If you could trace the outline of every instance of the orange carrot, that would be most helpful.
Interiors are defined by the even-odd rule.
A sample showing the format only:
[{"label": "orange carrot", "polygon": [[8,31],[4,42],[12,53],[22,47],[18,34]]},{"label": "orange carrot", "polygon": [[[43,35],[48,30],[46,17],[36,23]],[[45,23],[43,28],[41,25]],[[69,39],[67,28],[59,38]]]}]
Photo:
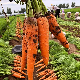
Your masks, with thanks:
[{"label": "orange carrot", "polygon": [[44,60],[42,59],[36,63],[34,64],[36,65],[42,62]]},{"label": "orange carrot", "polygon": [[20,63],[20,61],[14,60],[14,63]]},{"label": "orange carrot", "polygon": [[39,34],[38,32],[39,36],[39,41],[41,53],[43,60],[44,64],[47,65],[48,65],[49,57],[49,26],[48,21],[46,17],[40,17],[37,19],[38,25],[38,30]]},{"label": "orange carrot", "polygon": [[47,69],[39,73],[37,77],[41,76],[46,74],[47,71],[48,73],[52,70],[48,69]]},{"label": "orange carrot", "polygon": [[49,80],[53,79],[51,80],[57,79],[57,75],[56,77],[54,73],[52,74],[50,74],[52,75],[47,78],[43,80]]},{"label": "orange carrot", "polygon": [[33,80],[33,74],[35,61],[37,53],[38,45],[38,29],[37,22],[36,18],[32,18],[28,17],[26,20],[26,34],[27,48],[27,68],[28,80]]},{"label": "orange carrot", "polygon": [[27,62],[27,46],[25,40],[26,40],[25,35],[23,35],[22,46],[22,54],[21,65],[21,69],[22,71],[25,67]]},{"label": "orange carrot", "polygon": [[13,74],[11,75],[16,77],[19,78],[25,78],[25,77],[20,75],[23,75],[17,72],[13,71],[12,72]]},{"label": "orange carrot", "polygon": [[46,78],[46,76],[48,77],[49,75],[50,77],[53,72],[52,69],[50,72],[46,73],[46,75],[45,75],[38,80],[41,80]]},{"label": "orange carrot", "polygon": [[68,41],[67,41],[65,36],[59,26],[56,20],[56,17],[54,15],[50,14],[48,14],[47,17],[49,24],[49,29],[54,36],[60,41],[65,48],[69,48],[69,44]]},{"label": "orange carrot", "polygon": [[34,67],[39,67],[45,65],[43,64],[39,64]]},{"label": "orange carrot", "polygon": [[47,66],[45,65],[43,66],[39,69],[35,72],[37,72],[41,70]]}]

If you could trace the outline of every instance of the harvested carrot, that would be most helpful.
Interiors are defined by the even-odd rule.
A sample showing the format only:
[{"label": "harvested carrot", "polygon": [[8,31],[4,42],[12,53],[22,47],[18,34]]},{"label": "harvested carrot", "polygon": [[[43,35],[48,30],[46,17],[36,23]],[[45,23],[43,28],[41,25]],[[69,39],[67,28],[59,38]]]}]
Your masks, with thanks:
[{"label": "harvested carrot", "polygon": [[22,71],[25,67],[27,62],[27,48],[25,40],[26,40],[25,35],[23,35],[22,46],[22,54],[21,65],[21,69]]},{"label": "harvested carrot", "polygon": [[36,18],[32,18],[28,17],[26,20],[26,34],[27,48],[27,68],[28,80],[33,80],[33,78],[34,66],[37,53],[38,45],[38,29],[37,22]]},{"label": "harvested carrot", "polygon": [[37,20],[38,24],[38,28],[39,40],[40,47],[41,53],[43,60],[44,64],[47,65],[48,65],[49,57],[49,26],[48,21],[46,17],[39,17]]},{"label": "harvested carrot", "polygon": [[69,44],[68,41],[67,41],[65,36],[59,26],[56,20],[56,17],[54,15],[50,14],[48,14],[47,17],[49,24],[49,29],[54,36],[60,41],[65,48],[69,48]]},{"label": "harvested carrot", "polygon": [[13,75],[11,76],[14,76],[18,78],[25,78],[25,77],[20,75],[23,75],[17,72],[13,71],[12,70]]},{"label": "harvested carrot", "polygon": [[39,67],[45,65],[43,64],[39,64],[36,66],[34,67]]},{"label": "harvested carrot", "polygon": [[52,75],[45,79],[43,80],[50,80],[53,76],[53,80],[57,78],[56,74],[53,73]]},{"label": "harvested carrot", "polygon": [[49,69],[47,69],[39,73],[37,77],[39,77],[46,74],[47,73],[48,73],[52,70]]},{"label": "harvested carrot", "polygon": [[41,80],[46,78],[46,75],[48,77],[52,75],[51,74],[55,71],[50,70],[52,71],[50,71],[47,73],[45,73],[47,74],[45,75],[38,80]]},{"label": "harvested carrot", "polygon": [[41,70],[47,66],[45,65],[43,66],[39,69],[35,72],[37,72]]},{"label": "harvested carrot", "polygon": [[42,59],[36,63],[34,64],[36,65],[42,62],[44,60]]},{"label": "harvested carrot", "polygon": [[14,63],[22,63],[20,61],[14,60]]}]

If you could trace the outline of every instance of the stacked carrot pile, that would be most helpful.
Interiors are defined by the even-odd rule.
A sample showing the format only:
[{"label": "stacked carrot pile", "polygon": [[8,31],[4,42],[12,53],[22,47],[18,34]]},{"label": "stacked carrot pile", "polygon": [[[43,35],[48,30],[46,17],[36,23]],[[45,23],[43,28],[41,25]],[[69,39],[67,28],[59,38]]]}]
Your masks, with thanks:
[{"label": "stacked carrot pile", "polygon": [[21,30],[23,26],[22,22],[21,22],[20,18],[17,17],[16,29],[16,36],[20,38],[21,38]]}]

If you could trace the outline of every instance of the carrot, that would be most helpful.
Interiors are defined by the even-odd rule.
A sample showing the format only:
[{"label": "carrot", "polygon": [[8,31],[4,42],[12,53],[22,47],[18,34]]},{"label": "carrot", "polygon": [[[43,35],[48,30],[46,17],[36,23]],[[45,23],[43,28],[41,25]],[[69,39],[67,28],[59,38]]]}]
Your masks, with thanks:
[{"label": "carrot", "polygon": [[67,41],[65,36],[59,26],[56,20],[56,17],[54,15],[50,14],[48,14],[47,16],[46,14],[49,24],[49,29],[52,34],[60,41],[65,48],[69,48],[69,44],[68,41]]},{"label": "carrot", "polygon": [[14,60],[14,63],[20,63],[20,61]]},{"label": "carrot", "polygon": [[37,77],[44,75],[48,72],[48,73],[52,70],[49,69],[47,69],[39,73]]},{"label": "carrot", "polygon": [[43,64],[39,64],[36,66],[34,67],[39,67],[45,65]]},{"label": "carrot", "polygon": [[27,62],[27,49],[25,39],[26,41],[25,35],[23,35],[22,46],[22,54],[21,65],[21,69],[22,71],[25,67]]},{"label": "carrot", "polygon": [[[57,78],[56,74],[53,73],[51,76],[49,76],[49,77],[43,80],[51,80],[51,79],[53,80]],[[52,78],[53,78],[53,79]]]},{"label": "carrot", "polygon": [[33,74],[35,61],[37,53],[38,45],[38,29],[37,22],[36,18],[34,18],[30,17],[32,18],[28,17],[26,21],[26,34],[27,48],[27,68],[28,80],[33,80]]},{"label": "carrot", "polygon": [[47,66],[45,65],[43,66],[39,69],[35,72],[37,72],[41,70]]},{"label": "carrot", "polygon": [[25,77],[20,75],[23,75],[17,72],[13,71],[12,72],[13,74],[11,75],[16,77],[19,78],[25,78]]},{"label": "carrot", "polygon": [[47,77],[51,75],[53,73],[52,69],[50,72],[46,73],[46,75],[45,75],[41,78],[39,80],[45,79],[46,77],[47,75]]},{"label": "carrot", "polygon": [[36,63],[34,64],[36,65],[42,62],[44,60],[42,59]]},{"label": "carrot", "polygon": [[37,19],[38,25],[38,30],[39,34],[38,32],[39,36],[39,41],[41,53],[43,60],[44,64],[47,65],[48,65],[49,57],[49,26],[48,21],[46,17],[40,17]]}]

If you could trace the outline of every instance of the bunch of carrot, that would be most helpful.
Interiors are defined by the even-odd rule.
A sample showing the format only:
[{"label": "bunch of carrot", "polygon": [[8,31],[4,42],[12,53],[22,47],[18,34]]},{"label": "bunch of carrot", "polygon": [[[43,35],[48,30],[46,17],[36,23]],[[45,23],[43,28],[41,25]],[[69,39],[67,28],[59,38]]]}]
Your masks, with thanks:
[{"label": "bunch of carrot", "polygon": [[[24,74],[22,70],[25,70],[26,62],[27,64],[27,70],[28,80],[33,80],[34,64],[36,68],[37,67],[40,67],[41,65],[41,68],[37,70],[37,72],[44,68],[48,65],[49,59],[49,32],[50,30],[52,34],[54,34],[57,39],[60,40],[60,41],[63,45],[64,47],[69,48],[69,45],[67,40],[66,39],[66,38],[60,28],[56,20],[55,16],[50,13],[48,13],[44,16],[39,13],[41,13],[45,14],[47,11],[46,7],[45,6],[42,1],[43,0],[26,0],[26,10],[28,17],[28,18],[24,20],[23,27],[23,33],[22,48],[22,52],[21,63],[18,61],[14,61],[16,64],[16,62],[19,63],[19,67],[20,66],[22,67],[18,68],[18,64],[17,65],[15,69],[19,69],[18,72],[22,73],[20,74],[15,73],[13,70],[14,75],[13,73],[13,75],[16,77],[21,78],[19,77],[24,78],[24,77],[20,75],[23,74]],[[44,74],[44,76],[40,79],[38,80],[43,80],[41,79],[48,80],[53,80],[57,79],[57,78],[52,70],[48,70],[49,72],[45,74],[45,70],[42,74]],[[38,47],[38,40],[39,42],[42,58],[39,62],[35,63]],[[15,33],[19,33],[17,34],[18,37],[22,37],[19,34],[20,34],[19,31],[20,33],[20,29],[22,29],[21,25],[22,26],[20,22],[17,21],[17,32]],[[37,15],[33,14],[34,11],[37,11],[35,12]],[[42,64],[38,64],[42,62],[43,62]],[[46,75],[48,75],[48,76],[46,79]],[[17,19],[18,20],[20,21],[21,20]],[[50,73],[51,75],[48,74]],[[35,15],[35,19],[34,16]],[[18,60],[20,60],[19,58]],[[17,74],[17,76],[15,75]],[[33,8],[35,9],[32,9]]]}]

